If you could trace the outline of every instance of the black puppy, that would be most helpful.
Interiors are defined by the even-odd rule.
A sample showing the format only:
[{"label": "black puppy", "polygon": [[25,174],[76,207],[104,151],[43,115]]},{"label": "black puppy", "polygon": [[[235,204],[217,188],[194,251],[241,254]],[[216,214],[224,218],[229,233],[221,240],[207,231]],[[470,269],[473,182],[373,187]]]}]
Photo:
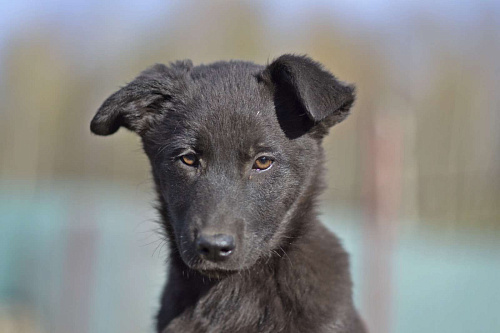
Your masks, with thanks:
[{"label": "black puppy", "polygon": [[95,134],[110,135],[123,126],[139,134],[151,163],[159,201],[159,209],[170,246],[169,278],[161,300],[161,306],[157,319],[157,332],[365,332],[353,304],[348,257],[335,236],[318,221],[315,210],[316,199],[322,188],[323,151],[320,143],[331,126],[345,119],[354,100],[354,88],[338,81],[319,64],[304,56],[283,55],[267,66],[239,61],[221,62],[193,67],[191,61],[176,62],[169,66],[155,65],[107,99],[92,120],[91,129]]}]

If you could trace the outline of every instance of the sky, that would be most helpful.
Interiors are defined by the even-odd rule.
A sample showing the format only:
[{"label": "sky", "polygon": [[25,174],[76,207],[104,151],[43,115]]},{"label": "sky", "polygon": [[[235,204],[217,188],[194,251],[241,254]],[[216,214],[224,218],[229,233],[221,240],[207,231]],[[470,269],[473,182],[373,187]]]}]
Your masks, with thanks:
[{"label": "sky", "polygon": [[[344,0],[330,1],[326,0],[306,1],[281,1],[259,1],[261,6],[267,8],[268,18],[279,20],[286,20],[300,15],[305,11],[321,8],[339,11],[344,15],[368,24],[377,26],[400,20],[404,20],[413,12],[418,11],[447,20],[460,22],[475,21],[484,5],[500,10],[500,2],[493,0],[463,0],[458,2],[453,0],[390,1],[384,0]],[[92,22],[88,19],[107,16],[111,19],[119,18],[122,22],[129,22],[133,25],[142,23],[168,11],[168,7],[180,5],[178,1],[144,0],[136,2],[132,1],[110,0],[106,1],[92,0],[21,0],[15,1],[1,0],[0,5],[0,38],[3,39],[14,30],[37,20],[54,20],[69,27],[73,26],[79,22]]]},{"label": "sky", "polygon": [[[105,1],[97,0],[20,0],[16,1],[0,0],[0,59],[6,46],[14,35],[33,25],[49,23],[55,25],[68,34],[82,40],[99,38],[99,27],[111,27],[106,33],[118,38],[141,38],[141,33],[152,27],[150,23],[168,19],[175,6],[183,6],[184,2],[155,0],[130,1],[112,0]],[[349,0],[331,1],[326,0],[308,1],[253,1],[260,7],[265,19],[274,28],[284,31],[306,17],[308,13],[321,12],[331,13],[345,23],[350,29],[378,29],[393,34],[397,34],[404,30],[411,18],[417,14],[424,18],[428,16],[446,24],[465,29],[480,22],[486,11],[492,11],[495,16],[500,17],[500,1],[490,0],[428,0],[412,1],[362,0],[353,1]]]}]

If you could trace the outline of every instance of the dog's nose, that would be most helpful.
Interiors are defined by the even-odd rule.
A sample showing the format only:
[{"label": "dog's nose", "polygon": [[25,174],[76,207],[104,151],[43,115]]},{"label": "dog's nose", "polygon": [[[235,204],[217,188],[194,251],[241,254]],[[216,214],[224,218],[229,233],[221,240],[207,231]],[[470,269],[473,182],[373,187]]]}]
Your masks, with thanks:
[{"label": "dog's nose", "polygon": [[208,260],[213,261],[221,261],[227,259],[233,252],[235,245],[234,237],[230,235],[222,234],[209,235],[205,234],[201,234],[198,239],[196,244],[198,253],[203,257]]}]

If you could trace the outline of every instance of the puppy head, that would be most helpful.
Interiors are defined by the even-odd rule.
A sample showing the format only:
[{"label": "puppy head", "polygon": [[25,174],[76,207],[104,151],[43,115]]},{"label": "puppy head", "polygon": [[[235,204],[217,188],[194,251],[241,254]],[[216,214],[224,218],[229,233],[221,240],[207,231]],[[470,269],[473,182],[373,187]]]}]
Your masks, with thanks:
[{"label": "puppy head", "polygon": [[144,149],[150,160],[154,177],[166,218],[165,227],[177,251],[187,266],[209,275],[240,270],[250,267],[260,259],[268,257],[288,238],[295,220],[299,220],[315,195],[322,158],[321,140],[331,126],[345,119],[354,100],[354,88],[339,82],[319,64],[306,57],[290,55],[283,55],[265,67],[245,62],[223,62],[193,67],[190,61],[178,62],[168,66],[156,65],[145,71],[129,84],[109,97],[100,108],[91,123],[91,129],[95,134],[110,135],[123,126],[139,134],[142,138]]}]

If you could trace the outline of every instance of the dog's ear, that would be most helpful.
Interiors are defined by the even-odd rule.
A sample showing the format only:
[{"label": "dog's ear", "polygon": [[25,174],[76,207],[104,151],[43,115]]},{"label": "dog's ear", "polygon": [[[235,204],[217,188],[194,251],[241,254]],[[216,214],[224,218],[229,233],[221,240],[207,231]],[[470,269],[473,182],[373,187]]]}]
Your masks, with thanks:
[{"label": "dog's ear", "polygon": [[339,81],[320,64],[305,56],[299,56],[286,54],[279,57],[266,67],[263,73],[264,80],[271,83],[278,115],[286,120],[279,119],[288,135],[296,137],[315,128],[314,133],[320,137],[327,133],[328,128],[344,120],[349,114],[349,110],[355,99],[355,89],[353,85],[348,85]]},{"label": "dog's ear", "polygon": [[174,63],[169,67],[162,64],[155,65],[144,71],[136,78],[131,82],[110,96],[106,100],[98,110],[91,122],[90,128],[93,133],[100,135],[109,135],[114,133],[122,126],[139,134],[144,133],[161,115],[167,104],[171,102],[173,96],[179,88],[178,82],[181,78],[181,76],[192,68],[192,62],[187,60]]}]

